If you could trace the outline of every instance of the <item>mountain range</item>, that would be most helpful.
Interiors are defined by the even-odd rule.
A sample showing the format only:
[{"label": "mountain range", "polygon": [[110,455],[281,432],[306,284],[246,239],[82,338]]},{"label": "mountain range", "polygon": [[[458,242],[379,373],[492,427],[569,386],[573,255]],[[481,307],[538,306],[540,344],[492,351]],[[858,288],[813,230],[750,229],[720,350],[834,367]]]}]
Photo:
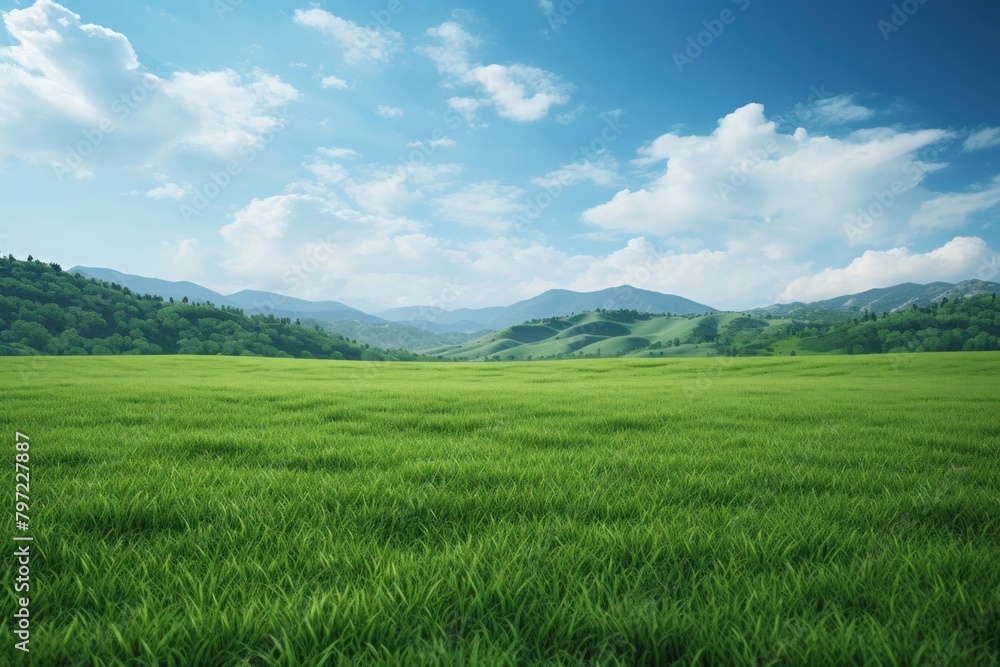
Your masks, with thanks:
[{"label": "mountain range", "polygon": [[[226,295],[187,281],[175,282],[127,274],[109,269],[77,266],[69,271],[121,285],[139,294],[147,294],[238,307],[248,314],[267,314],[306,321],[377,347],[404,346],[411,350],[456,344],[483,334],[530,321],[598,310],[632,310],[644,313],[687,315],[719,313],[717,309],[682,297],[635,288],[627,285],[586,293],[555,289],[510,305],[474,309],[466,308],[451,310],[428,306],[395,308],[371,314],[336,301],[310,301],[262,291],[245,290]],[[956,284],[937,282],[924,285],[908,283],[810,303],[777,304],[748,311],[757,314],[786,317],[817,311],[856,313],[867,311],[879,313],[917,305],[923,307],[942,299],[1000,292],[1000,284],[977,280],[967,280]]]},{"label": "mountain range", "polygon": [[680,297],[624,286],[586,293],[555,289],[508,306],[453,310],[424,306],[395,308],[372,315],[335,301],[313,302],[269,292],[246,290],[226,295],[190,282],[174,282],[122,273],[111,269],[77,266],[71,272],[119,284],[139,294],[150,294],[178,300],[186,297],[190,300],[238,307],[248,314],[273,314],[277,317],[314,320],[321,322],[355,321],[366,323],[398,323],[436,333],[468,333],[500,329],[530,320],[603,309],[612,310],[635,310],[646,313],[672,313],[681,315],[717,312],[715,308]]}]

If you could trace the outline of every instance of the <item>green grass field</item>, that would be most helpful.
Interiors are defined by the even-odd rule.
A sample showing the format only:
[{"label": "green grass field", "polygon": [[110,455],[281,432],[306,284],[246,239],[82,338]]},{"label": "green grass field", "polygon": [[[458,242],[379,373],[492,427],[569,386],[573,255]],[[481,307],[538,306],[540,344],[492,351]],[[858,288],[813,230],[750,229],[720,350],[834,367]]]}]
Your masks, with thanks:
[{"label": "green grass field", "polygon": [[[210,357],[2,358],[2,428],[9,471],[6,492],[13,516],[15,430],[31,436],[31,654],[22,655],[7,632],[0,663],[12,665],[824,665],[998,665],[1000,631],[1000,353],[785,358],[631,359],[489,364],[379,364]],[[4,560],[5,619],[12,623],[15,558]]]}]

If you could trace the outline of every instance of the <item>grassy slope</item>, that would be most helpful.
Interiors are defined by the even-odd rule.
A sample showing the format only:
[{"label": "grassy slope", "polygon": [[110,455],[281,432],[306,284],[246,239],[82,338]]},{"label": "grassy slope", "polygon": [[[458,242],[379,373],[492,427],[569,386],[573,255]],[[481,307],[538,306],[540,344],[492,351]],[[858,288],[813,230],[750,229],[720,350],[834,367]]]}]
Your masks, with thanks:
[{"label": "grassy slope", "polygon": [[[677,338],[684,340],[691,335],[700,324],[709,323],[718,329],[741,315],[737,314],[715,314],[692,319],[660,317],[632,322],[606,322],[599,313],[591,312],[568,317],[554,323],[529,325],[522,325],[500,332],[491,333],[462,345],[442,347],[421,351],[429,355],[470,361],[498,355],[504,360],[521,360],[582,353],[586,356],[615,356],[658,342],[666,344]],[[635,356],[706,356],[715,346],[703,343],[696,349],[693,344],[650,352],[636,352]],[[774,323],[782,323],[788,320],[775,320]]]},{"label": "grassy slope", "polygon": [[[324,654],[335,664],[454,665],[874,664],[997,665],[1000,613],[997,388],[1000,354],[955,353],[794,359],[616,360],[522,364],[372,364],[229,358],[0,358],[5,385],[2,431],[32,436],[32,664],[312,665]],[[11,637],[0,647],[0,663],[15,664]],[[4,577],[13,581],[13,558],[6,558]]]}]

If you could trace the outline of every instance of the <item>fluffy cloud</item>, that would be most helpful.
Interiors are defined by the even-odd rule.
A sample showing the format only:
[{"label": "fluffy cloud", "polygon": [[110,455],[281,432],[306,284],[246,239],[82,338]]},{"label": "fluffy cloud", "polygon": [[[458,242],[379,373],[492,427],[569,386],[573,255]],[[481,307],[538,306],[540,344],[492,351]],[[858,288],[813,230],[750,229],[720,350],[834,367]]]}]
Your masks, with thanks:
[{"label": "fluffy cloud", "polygon": [[263,137],[283,124],[283,120],[273,113],[298,97],[297,91],[279,78],[256,69],[249,83],[242,83],[240,75],[231,70],[198,74],[179,73],[162,83],[166,95],[188,110],[197,121],[197,126],[176,142],[181,145],[204,148],[224,156],[244,146],[259,147],[263,142]]},{"label": "fluffy cloud", "polygon": [[175,183],[166,183],[156,188],[151,189],[144,194],[148,197],[156,200],[163,199],[170,199],[179,201],[185,197],[190,189],[190,184],[179,185]]},{"label": "fluffy cloud", "polygon": [[345,62],[352,64],[387,61],[393,54],[401,49],[402,35],[396,31],[374,24],[365,27],[321,9],[315,8],[307,10],[295,10],[293,20],[298,24],[315,29],[336,42],[341,49]]},{"label": "fluffy cloud", "polygon": [[420,51],[433,60],[445,80],[446,87],[473,86],[480,90],[480,98],[451,98],[448,105],[472,120],[477,109],[486,104],[493,105],[501,117],[520,122],[532,122],[546,117],[553,106],[568,104],[572,85],[561,83],[556,75],[544,70],[519,63],[507,65],[494,64],[484,65],[473,63],[470,51],[481,44],[480,40],[467,32],[456,22],[448,22],[428,30],[428,35],[438,40],[442,45],[423,47]]},{"label": "fluffy cloud", "polygon": [[448,187],[452,178],[460,172],[461,168],[454,164],[424,164],[416,162],[409,162],[391,166],[382,166],[368,167],[362,170],[344,186],[345,190],[363,210],[382,212],[395,211],[424,199],[428,193],[437,193]]},{"label": "fluffy cloud", "polygon": [[800,278],[791,282],[781,295],[781,302],[804,301],[813,301],[906,282],[925,283],[936,281],[956,282],[976,276],[982,267],[988,264],[993,253],[982,239],[974,237],[956,237],[941,247],[924,254],[915,254],[905,247],[895,248],[885,251],[868,251],[844,268],[828,268],[817,274]]},{"label": "fluffy cloud", "polygon": [[83,23],[79,16],[51,0],[39,0],[30,7],[3,13],[3,22],[13,44],[0,49],[0,156],[12,155],[31,162],[53,165],[60,177],[71,173],[81,178],[92,176],[98,164],[146,164],[175,152],[195,150],[228,156],[241,147],[259,145],[265,135],[282,123],[275,111],[298,97],[295,88],[258,69],[245,79],[232,70],[198,73],[178,72],[166,77],[143,70],[127,37],[100,26]]},{"label": "fluffy cloud", "polygon": [[[332,195],[282,194],[255,200],[234,214],[233,221],[220,230],[222,237],[234,250],[222,266],[233,275],[262,284],[277,286],[284,282],[286,291],[296,287],[289,275],[305,272],[314,277],[323,275],[336,278],[365,270],[364,259],[374,260],[395,235],[415,231],[416,224],[406,219],[389,215],[374,215],[357,212]],[[390,269],[389,265],[378,261],[377,265],[367,265],[368,269]],[[299,282],[306,280],[299,274]]]},{"label": "fluffy cloud", "polygon": [[513,225],[513,218],[525,208],[522,200],[526,193],[518,187],[504,185],[496,181],[485,181],[471,184],[458,191],[439,198],[435,201],[437,214],[443,219],[463,225],[498,232],[510,229]]},{"label": "fluffy cloud", "polygon": [[890,197],[875,229],[868,229],[870,239],[890,238],[902,229],[920,201],[905,196],[920,185],[926,176],[944,165],[919,158],[919,152],[951,136],[944,130],[903,132],[887,128],[855,132],[844,138],[809,134],[803,129],[784,134],[765,115],[761,104],[749,104],[721,119],[716,130],[708,136],[665,134],[644,148],[636,165],[650,169],[667,162],[660,176],[638,190],[622,190],[610,201],[584,212],[583,221],[606,230],[666,236],[695,233],[722,240],[730,249],[739,244],[770,245],[776,253],[786,253],[829,239],[845,240],[845,227],[881,197]]}]

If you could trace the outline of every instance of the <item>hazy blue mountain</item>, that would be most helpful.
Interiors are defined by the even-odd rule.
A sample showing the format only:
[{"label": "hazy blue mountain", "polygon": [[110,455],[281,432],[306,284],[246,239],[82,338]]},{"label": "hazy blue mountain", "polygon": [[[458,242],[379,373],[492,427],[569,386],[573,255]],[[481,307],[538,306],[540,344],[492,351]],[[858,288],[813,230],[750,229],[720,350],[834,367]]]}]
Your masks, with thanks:
[{"label": "hazy blue mountain", "polygon": [[122,285],[140,295],[149,294],[180,300],[187,296],[192,301],[234,306],[242,309],[247,314],[272,314],[276,317],[299,319],[307,317],[324,321],[346,320],[350,319],[367,322],[382,322],[383,320],[336,301],[314,302],[262,291],[245,290],[229,295],[224,295],[191,282],[175,282],[127,274],[109,269],[77,266],[68,271]]},{"label": "hazy blue mountain", "polygon": [[315,302],[262,291],[244,290],[227,296],[228,300],[249,313],[273,314],[277,317],[289,317],[295,319],[308,318],[323,321],[355,320],[365,322],[383,322],[383,320],[336,301],[325,301]]},{"label": "hazy blue mountain", "polygon": [[[191,282],[174,282],[126,274],[109,269],[77,266],[70,271],[122,285],[141,295],[150,294],[179,300],[186,296],[188,300],[240,307],[248,314],[260,313],[296,319],[308,319],[320,322],[395,323],[434,334],[467,333],[501,330],[528,321],[597,310],[635,310],[643,313],[687,315],[719,312],[714,308],[677,296],[624,286],[586,293],[557,289],[511,305],[474,309],[464,308],[452,310],[422,306],[395,308],[373,315],[336,301],[315,302],[261,291],[244,290],[227,296]],[[1000,292],[1000,284],[978,280],[968,280],[956,284],[937,282],[924,285],[908,283],[810,303],[777,304],[751,311],[757,313],[781,316],[808,312],[855,313],[867,310],[880,313],[914,305],[923,307],[942,299]],[[407,341],[407,345],[416,345],[423,337],[407,329],[384,328],[369,330],[365,335],[377,339]]]},{"label": "hazy blue mountain", "polygon": [[439,308],[423,307],[395,308],[378,314],[385,320],[404,322],[412,326],[440,330],[443,326],[452,331],[496,330],[535,319],[560,316],[600,309],[615,310],[635,310],[645,313],[656,313],[693,314],[717,312],[714,308],[674,295],[668,295],[627,286],[622,286],[593,292],[583,293],[558,289],[548,291],[538,296],[508,306],[471,309],[444,310]]},{"label": "hazy blue mountain", "polygon": [[467,333],[453,332],[435,333],[426,329],[413,327],[401,322],[360,322],[355,320],[337,321],[321,321],[309,318],[302,318],[302,324],[309,326],[318,325],[329,332],[339,334],[350,340],[382,349],[400,349],[413,351],[452,345],[460,345],[481,335],[486,332]]},{"label": "hazy blue mountain", "polygon": [[111,269],[76,266],[67,272],[74,273],[121,285],[140,295],[148,294],[162,297],[166,299],[173,298],[179,301],[186,297],[191,301],[202,302],[211,302],[216,305],[233,305],[224,295],[194,283],[186,281],[177,282],[126,274]]},{"label": "hazy blue mountain", "polygon": [[866,310],[880,314],[886,312],[915,305],[923,307],[946,298],[964,297],[982,294],[1000,293],[1000,284],[978,280],[967,280],[956,284],[941,282],[936,282],[924,285],[912,283],[906,283],[886,288],[878,288],[851,295],[842,296],[810,303],[797,302],[788,304],[778,304],[753,310],[755,312],[783,316],[806,310],[828,310],[844,312],[862,312]]}]

